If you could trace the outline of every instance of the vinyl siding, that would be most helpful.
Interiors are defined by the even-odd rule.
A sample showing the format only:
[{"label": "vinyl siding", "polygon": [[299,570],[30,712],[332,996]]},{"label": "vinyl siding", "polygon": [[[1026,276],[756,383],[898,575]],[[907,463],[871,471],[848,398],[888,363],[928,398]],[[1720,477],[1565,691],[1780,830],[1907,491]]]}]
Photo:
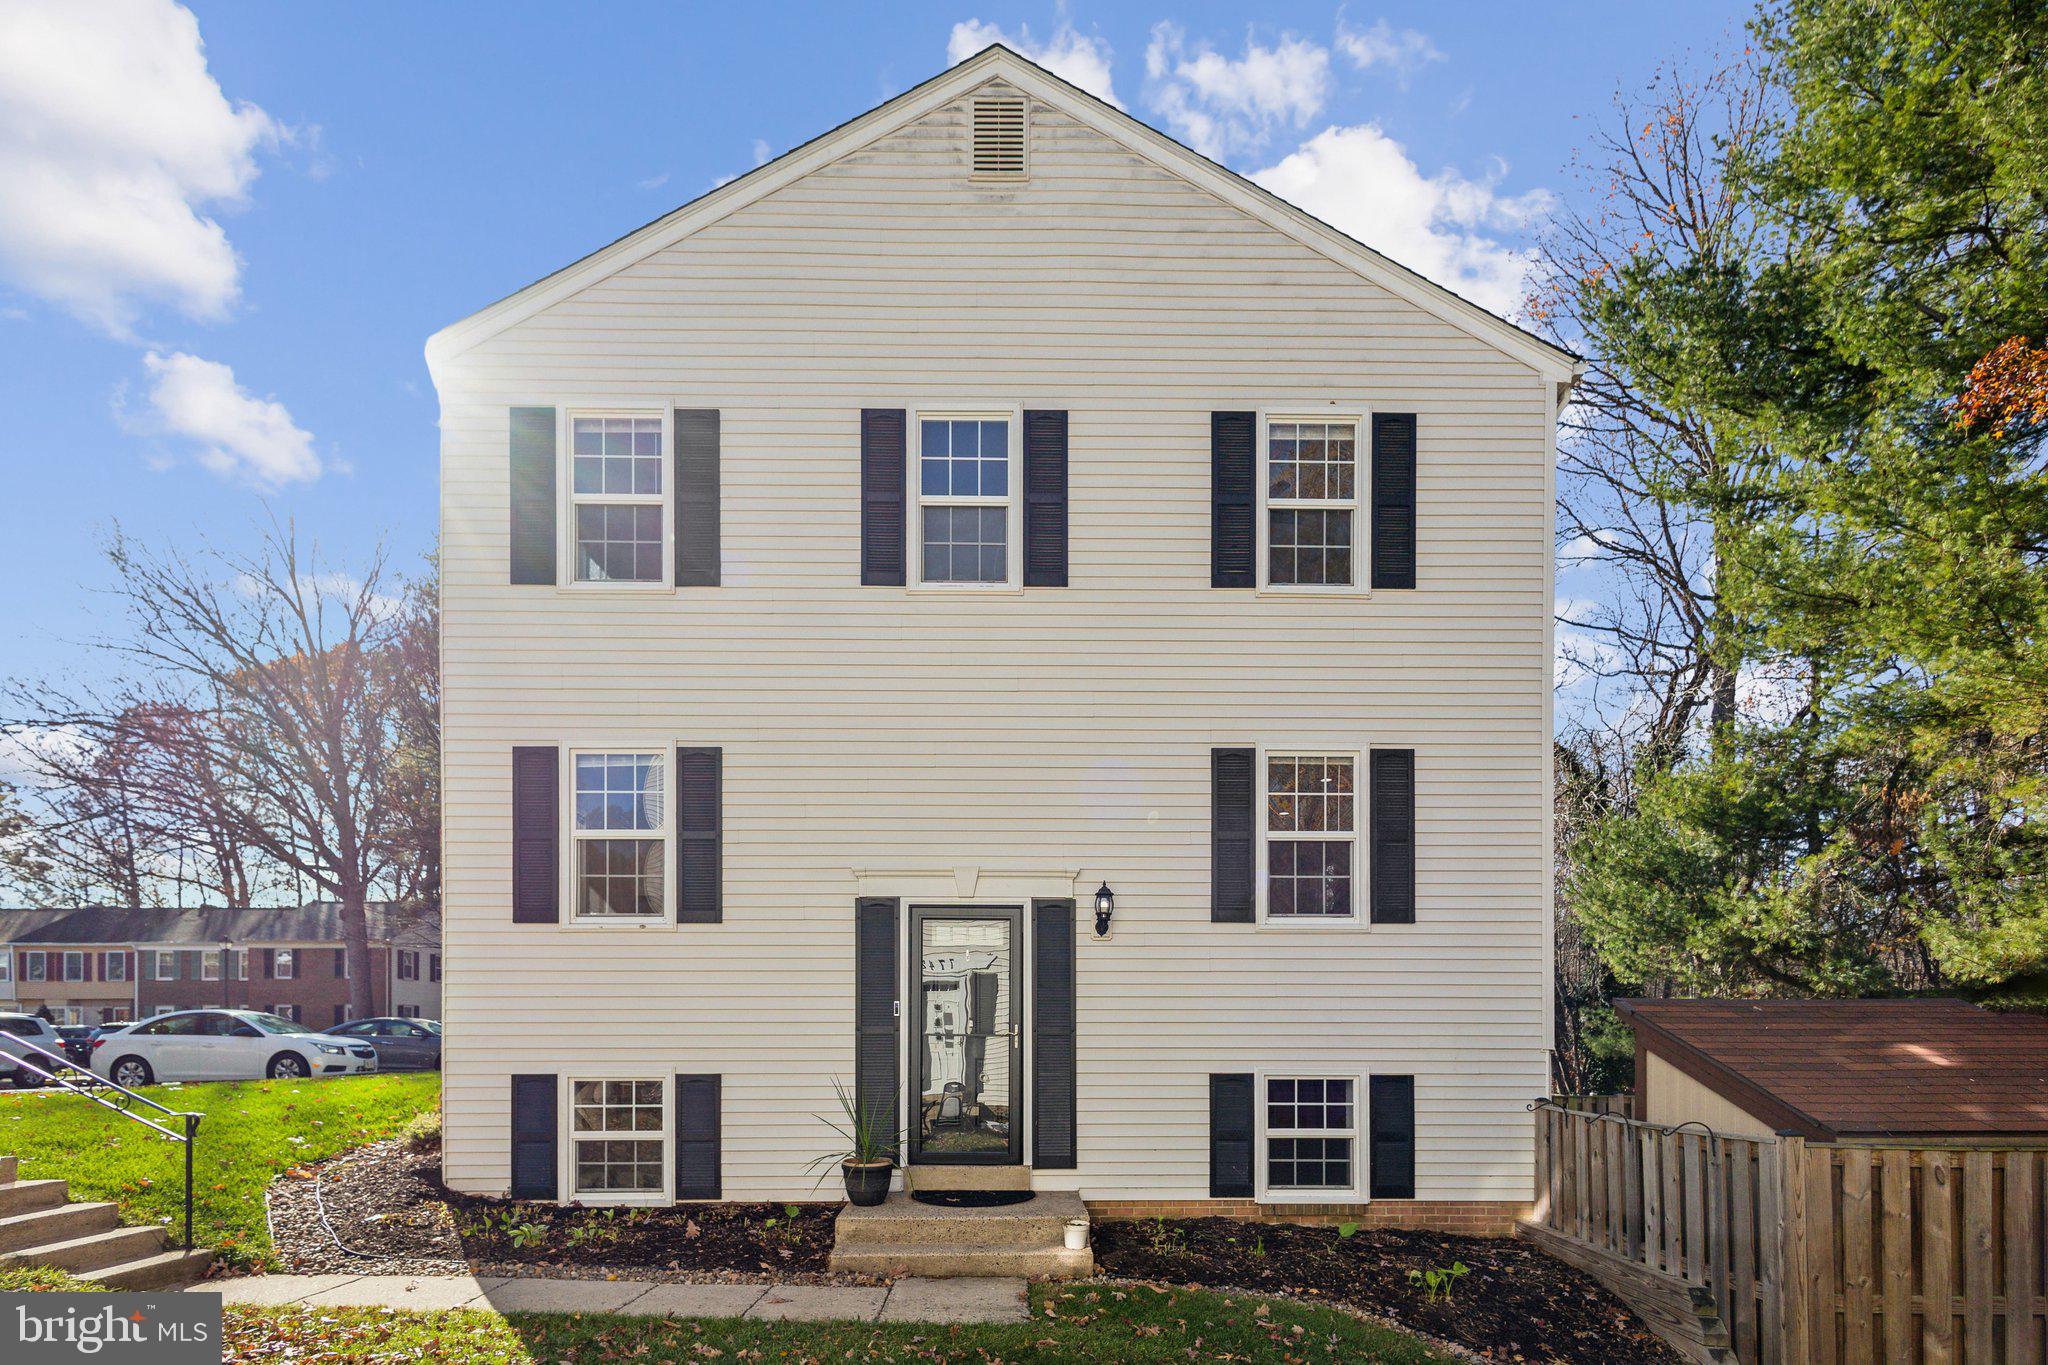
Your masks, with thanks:
[{"label": "vinyl siding", "polygon": [[[1037,1179],[1099,1198],[1200,1198],[1207,1192],[1207,1076],[1214,1071],[1416,1075],[1418,1198],[1526,1199],[1532,1174],[1528,1100],[1545,1089],[1548,999],[1549,390],[1538,374],[1044,105],[1033,103],[1031,181],[1004,187],[969,182],[961,100],[515,325],[442,366],[447,1173],[457,1189],[501,1193],[508,1184],[508,1074],[723,1075],[726,1198],[807,1197],[835,1077],[852,1075],[854,898],[970,885],[985,896],[1118,894],[1115,935],[1077,943],[1078,1169]],[[508,587],[508,409],[521,404],[718,408],[722,415],[724,586],[643,592]],[[652,742],[724,748],[725,921],[716,925],[608,931],[510,922],[510,748]],[[1364,410],[1419,413],[1419,590],[1340,599],[1277,598],[1209,588],[1209,412],[1222,408]],[[1062,408],[1070,413],[1070,588],[948,595],[858,585],[860,408]],[[1296,931],[1209,923],[1209,748],[1229,744],[1370,746],[1417,750],[1417,925]]]}]

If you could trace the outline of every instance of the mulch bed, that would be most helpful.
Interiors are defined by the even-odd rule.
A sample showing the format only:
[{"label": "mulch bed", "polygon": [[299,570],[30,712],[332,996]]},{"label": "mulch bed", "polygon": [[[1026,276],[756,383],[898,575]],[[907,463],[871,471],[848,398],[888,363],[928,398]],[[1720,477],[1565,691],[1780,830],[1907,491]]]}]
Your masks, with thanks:
[{"label": "mulch bed", "polygon": [[[1220,1289],[1242,1289],[1345,1304],[1412,1330],[1460,1345],[1491,1359],[1515,1361],[1606,1362],[1610,1365],[1665,1365],[1682,1360],[1602,1286],[1525,1242],[1391,1230],[1357,1230],[1347,1238],[1336,1228],[1204,1219],[1098,1221],[1092,1233],[1099,1274]],[[1408,1271],[1448,1268],[1456,1261],[1469,1267],[1443,1300],[1430,1304]]]},{"label": "mulch bed", "polygon": [[288,1269],[297,1273],[547,1275],[701,1282],[802,1282],[826,1279],[837,1204],[727,1204],[611,1209],[515,1203],[454,1193],[442,1186],[438,1141],[393,1139],[367,1146],[330,1161],[294,1169],[269,1187],[272,1244]]}]

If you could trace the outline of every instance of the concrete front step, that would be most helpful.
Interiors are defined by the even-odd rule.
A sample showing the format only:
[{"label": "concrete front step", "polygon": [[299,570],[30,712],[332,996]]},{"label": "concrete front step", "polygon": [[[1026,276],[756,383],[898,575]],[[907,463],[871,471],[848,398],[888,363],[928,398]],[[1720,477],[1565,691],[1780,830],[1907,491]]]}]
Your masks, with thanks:
[{"label": "concrete front step", "polygon": [[845,1249],[866,1249],[872,1247],[972,1243],[1024,1249],[1061,1245],[1067,1221],[1088,1216],[1080,1197],[1072,1192],[1039,1192],[1027,1203],[985,1208],[951,1208],[920,1203],[908,1196],[893,1193],[882,1205],[867,1208],[845,1207],[835,1223],[835,1245]]},{"label": "concrete front step", "polygon": [[166,1237],[162,1229],[153,1226],[115,1228],[0,1254],[0,1266],[47,1266],[83,1274],[153,1257],[165,1249]]},{"label": "concrete front step", "polygon": [[0,1254],[65,1241],[118,1226],[118,1207],[111,1203],[97,1202],[78,1204],[62,1204],[0,1219]]},{"label": "concrete front step", "polygon": [[1002,1276],[1019,1276],[1044,1279],[1083,1279],[1093,1273],[1092,1250],[1069,1251],[1062,1246],[1019,1248],[970,1243],[931,1243],[912,1246],[868,1246],[833,1250],[829,1265],[834,1272],[863,1273],[900,1279],[907,1277],[944,1278]]},{"label": "concrete front step", "polygon": [[89,1272],[85,1277],[114,1290],[148,1290],[180,1287],[194,1283],[203,1278],[212,1263],[213,1251],[200,1247],[188,1253],[178,1248]]},{"label": "concrete front step", "polygon": [[932,1191],[1021,1190],[1031,1189],[1031,1167],[1022,1165],[921,1164],[904,1167],[903,1174],[906,1189]]},{"label": "concrete front step", "polygon": [[68,1197],[68,1182],[61,1179],[46,1180],[16,1180],[0,1186],[0,1218],[63,1205]]}]

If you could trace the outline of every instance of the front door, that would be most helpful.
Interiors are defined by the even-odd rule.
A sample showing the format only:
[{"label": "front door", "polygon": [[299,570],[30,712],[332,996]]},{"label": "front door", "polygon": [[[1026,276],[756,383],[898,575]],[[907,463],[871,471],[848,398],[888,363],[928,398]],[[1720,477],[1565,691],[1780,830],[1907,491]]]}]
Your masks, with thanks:
[{"label": "front door", "polygon": [[911,928],[918,974],[915,1005],[911,1011],[914,1090],[910,1158],[917,1163],[1019,1164],[1022,1159],[1023,1090],[1021,940],[1021,909],[914,907]]}]

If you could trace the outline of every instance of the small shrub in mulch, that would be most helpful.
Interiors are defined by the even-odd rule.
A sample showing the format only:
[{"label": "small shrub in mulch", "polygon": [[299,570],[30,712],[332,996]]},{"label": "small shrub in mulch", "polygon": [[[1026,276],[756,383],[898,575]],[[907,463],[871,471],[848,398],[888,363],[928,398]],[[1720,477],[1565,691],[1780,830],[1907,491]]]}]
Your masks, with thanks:
[{"label": "small shrub in mulch", "polygon": [[833,1243],[837,1205],[741,1203],[633,1208],[592,1208],[513,1203],[445,1192],[467,1258],[473,1263],[528,1266],[571,1273],[584,1268],[651,1267],[673,1272],[773,1276],[824,1273]]},{"label": "small shrub in mulch", "polygon": [[[1203,1218],[1178,1220],[1106,1220],[1097,1223],[1093,1236],[1098,1273],[1119,1277],[1280,1293],[1343,1303],[1429,1335],[1502,1360],[1609,1362],[1613,1365],[1665,1365],[1680,1359],[1613,1296],[1591,1279],[1523,1242],[1392,1230],[1355,1230]],[[1409,1274],[1448,1269],[1459,1262],[1469,1269],[1434,1297]]]}]

